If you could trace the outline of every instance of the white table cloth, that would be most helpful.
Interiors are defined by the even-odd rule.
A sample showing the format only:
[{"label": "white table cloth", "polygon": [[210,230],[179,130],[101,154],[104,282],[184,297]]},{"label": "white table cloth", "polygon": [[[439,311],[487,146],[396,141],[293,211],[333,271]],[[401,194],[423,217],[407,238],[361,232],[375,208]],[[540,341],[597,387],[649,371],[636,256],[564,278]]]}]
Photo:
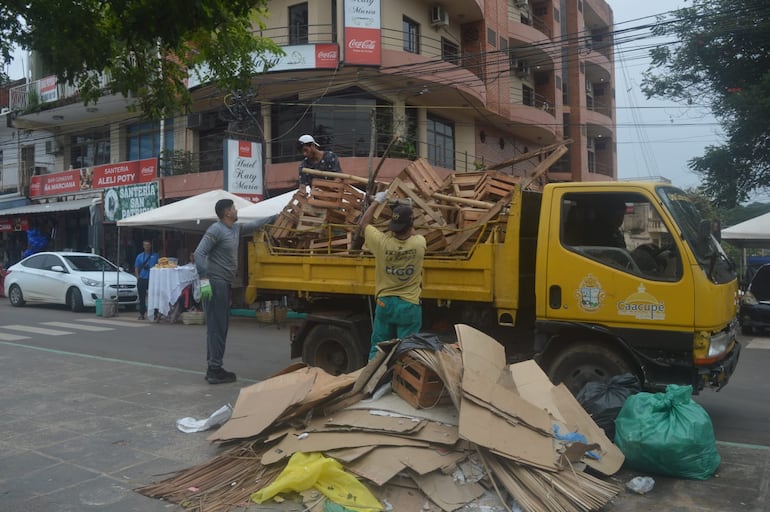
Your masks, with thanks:
[{"label": "white table cloth", "polygon": [[189,285],[193,284],[193,297],[197,302],[200,298],[200,286],[197,271],[193,265],[186,265],[174,268],[150,268],[150,274],[147,301],[148,312],[152,314],[156,309],[161,315],[168,315],[172,305],[176,303],[184,289]]}]

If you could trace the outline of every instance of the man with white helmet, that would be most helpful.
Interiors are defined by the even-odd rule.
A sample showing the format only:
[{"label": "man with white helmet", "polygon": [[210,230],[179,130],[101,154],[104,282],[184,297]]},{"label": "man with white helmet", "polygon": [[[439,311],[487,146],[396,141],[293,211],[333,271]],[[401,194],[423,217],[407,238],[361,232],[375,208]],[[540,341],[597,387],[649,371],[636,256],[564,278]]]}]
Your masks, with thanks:
[{"label": "man with white helmet", "polygon": [[339,159],[336,154],[331,151],[322,151],[320,147],[312,135],[303,135],[299,138],[299,142],[304,158],[299,167],[299,189],[304,190],[306,186],[311,184],[313,176],[302,172],[304,168],[334,172],[342,172],[339,161]]}]

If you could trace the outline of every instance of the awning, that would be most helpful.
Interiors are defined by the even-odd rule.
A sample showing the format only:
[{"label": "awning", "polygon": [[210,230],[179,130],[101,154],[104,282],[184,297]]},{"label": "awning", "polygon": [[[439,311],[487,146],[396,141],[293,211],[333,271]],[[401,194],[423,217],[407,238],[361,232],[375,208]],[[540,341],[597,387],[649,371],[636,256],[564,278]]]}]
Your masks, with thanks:
[{"label": "awning", "polygon": [[73,211],[90,206],[95,198],[87,198],[83,199],[30,205],[13,208],[5,210],[0,210],[0,216],[11,216],[24,214],[51,213],[67,211]]},{"label": "awning", "polygon": [[6,197],[0,196],[0,215],[2,215],[4,210],[23,206],[29,204],[29,200],[25,197],[16,195]]}]

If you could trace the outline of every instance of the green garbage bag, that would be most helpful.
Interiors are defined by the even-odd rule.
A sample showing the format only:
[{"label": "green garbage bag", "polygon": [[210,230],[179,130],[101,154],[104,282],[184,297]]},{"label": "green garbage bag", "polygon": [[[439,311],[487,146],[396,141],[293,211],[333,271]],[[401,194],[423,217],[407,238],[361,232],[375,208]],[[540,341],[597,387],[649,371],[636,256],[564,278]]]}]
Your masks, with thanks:
[{"label": "green garbage bag", "polygon": [[721,460],[716,445],[712,424],[708,413],[698,404],[692,400],[692,386],[668,385],[665,393],[639,393],[627,399],[616,419],[615,443],[625,456],[627,465],[631,468],[642,472],[677,477],[704,480],[710,478],[720,465]]}]

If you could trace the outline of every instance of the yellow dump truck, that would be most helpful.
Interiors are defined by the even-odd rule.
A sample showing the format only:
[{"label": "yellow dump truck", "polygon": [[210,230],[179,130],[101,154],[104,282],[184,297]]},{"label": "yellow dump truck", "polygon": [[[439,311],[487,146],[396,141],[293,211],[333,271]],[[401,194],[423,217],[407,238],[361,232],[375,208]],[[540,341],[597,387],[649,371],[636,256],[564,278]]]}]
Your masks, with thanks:
[{"label": "yellow dump truck", "polygon": [[[465,252],[428,253],[424,265],[422,299],[424,315],[423,332],[450,333],[455,323],[467,323],[491,335],[505,346],[510,361],[534,357],[555,383],[564,382],[575,393],[585,382],[628,372],[636,374],[647,389],[660,389],[668,384],[693,385],[694,391],[725,386],[737,364],[741,345],[736,339],[738,285],[734,267],[721,248],[711,222],[703,220],[686,194],[669,184],[646,182],[549,183],[540,192],[522,191],[517,185],[496,217],[484,220],[484,228]],[[292,333],[291,355],[332,372],[347,372],[364,365],[369,351],[375,261],[368,252],[297,251],[274,243],[269,234],[261,233],[249,245],[247,301],[282,298],[307,316]],[[619,218],[610,206],[620,204]]]}]

